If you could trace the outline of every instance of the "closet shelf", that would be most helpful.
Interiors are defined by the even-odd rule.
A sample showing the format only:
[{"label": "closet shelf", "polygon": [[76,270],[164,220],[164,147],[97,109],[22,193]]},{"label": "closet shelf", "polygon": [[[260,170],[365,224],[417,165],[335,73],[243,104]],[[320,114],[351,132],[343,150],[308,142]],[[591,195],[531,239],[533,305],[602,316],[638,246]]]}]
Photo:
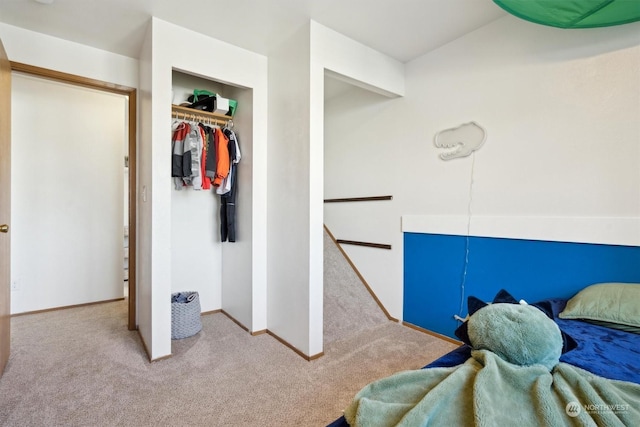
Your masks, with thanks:
[{"label": "closet shelf", "polygon": [[172,104],[172,116],[179,118],[183,118],[190,119],[190,118],[205,119],[201,121],[210,122],[214,122],[218,124],[226,124],[227,122],[232,120],[232,116],[200,110],[190,108]]}]

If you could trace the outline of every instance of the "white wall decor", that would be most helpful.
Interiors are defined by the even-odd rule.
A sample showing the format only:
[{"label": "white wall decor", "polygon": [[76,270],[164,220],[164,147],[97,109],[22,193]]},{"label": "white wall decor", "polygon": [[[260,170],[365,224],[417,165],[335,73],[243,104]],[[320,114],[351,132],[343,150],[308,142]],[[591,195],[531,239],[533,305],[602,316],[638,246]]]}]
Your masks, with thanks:
[{"label": "white wall decor", "polygon": [[446,129],[439,132],[435,135],[434,144],[437,148],[443,148],[447,149],[454,148],[454,150],[440,153],[439,157],[443,160],[449,160],[468,156],[483,146],[486,139],[486,132],[483,127],[472,121],[453,128]]}]

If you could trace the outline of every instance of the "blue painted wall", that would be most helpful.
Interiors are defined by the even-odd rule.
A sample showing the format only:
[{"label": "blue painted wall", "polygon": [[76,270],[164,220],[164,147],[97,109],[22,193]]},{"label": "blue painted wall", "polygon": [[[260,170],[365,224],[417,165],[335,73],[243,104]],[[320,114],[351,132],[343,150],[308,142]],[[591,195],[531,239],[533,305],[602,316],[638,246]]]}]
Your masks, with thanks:
[{"label": "blue painted wall", "polygon": [[[532,302],[547,298],[556,297],[568,298],[590,284],[601,282],[627,282],[640,283],[640,247],[593,244],[554,242],[482,237],[469,237],[469,250],[462,316],[467,314],[466,298],[472,295],[489,302],[502,287],[516,298]],[[404,233],[404,321],[451,337],[459,323],[452,316],[460,312],[461,286],[465,262],[466,236],[413,233]]]}]

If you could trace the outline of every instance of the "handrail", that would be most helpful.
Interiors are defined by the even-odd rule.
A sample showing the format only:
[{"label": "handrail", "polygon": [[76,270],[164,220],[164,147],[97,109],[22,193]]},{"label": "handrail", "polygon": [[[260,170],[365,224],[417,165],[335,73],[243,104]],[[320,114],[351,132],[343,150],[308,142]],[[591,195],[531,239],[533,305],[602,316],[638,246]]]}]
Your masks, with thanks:
[{"label": "handrail", "polygon": [[361,246],[383,249],[391,250],[392,248],[391,244],[386,244],[374,243],[358,241],[348,240],[336,239],[336,242],[341,244],[345,244]]},{"label": "handrail", "polygon": [[371,201],[392,200],[393,196],[388,195],[386,196],[376,196],[366,197],[344,198],[324,199],[324,203],[329,203],[348,202]]}]

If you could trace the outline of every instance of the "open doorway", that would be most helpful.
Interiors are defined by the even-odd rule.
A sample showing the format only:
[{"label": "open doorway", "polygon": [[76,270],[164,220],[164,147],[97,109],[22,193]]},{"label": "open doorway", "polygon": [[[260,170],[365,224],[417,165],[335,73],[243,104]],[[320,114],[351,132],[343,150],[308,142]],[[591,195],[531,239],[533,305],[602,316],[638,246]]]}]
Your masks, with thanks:
[{"label": "open doorway", "polygon": [[[372,170],[371,176],[367,176],[367,161],[361,157],[348,154],[358,151],[358,147],[367,145],[368,137],[376,138],[380,135],[360,136],[359,130],[366,127],[368,117],[367,113],[386,97],[357,86],[326,72],[324,82],[324,197],[325,201],[323,218],[325,224],[323,260],[323,340],[325,345],[334,341],[345,339],[389,321],[390,317],[346,252],[377,256],[369,242],[356,242],[350,239],[370,240],[382,224],[371,224],[368,217],[382,206],[377,202],[370,204],[367,196],[378,196],[380,191],[377,187],[379,170]],[[360,245],[346,249],[338,241],[344,239]],[[355,120],[344,120],[345,113],[354,116]],[[353,173],[354,166],[363,172],[362,176]]]},{"label": "open doorway", "polygon": [[[12,270],[12,313],[35,311],[125,298],[123,284],[127,283],[128,311],[128,329],[136,329],[135,274],[130,274],[124,282],[123,253],[125,234],[128,238],[128,272],[135,272],[136,176],[135,166],[136,150],[136,90],[90,79],[17,63],[11,63],[14,79],[13,91],[22,91],[13,98],[20,101],[14,110],[13,151],[12,161],[23,162],[28,167],[13,167],[15,187],[12,196],[12,208],[20,211],[14,223],[13,257],[17,264]],[[40,157],[44,167],[33,169],[30,156]],[[73,97],[92,99],[89,103],[71,103]],[[53,282],[58,282],[52,289],[40,288]],[[123,169],[128,157],[127,180]],[[122,215],[127,208],[126,221]],[[93,119],[94,125],[86,126]],[[106,127],[96,128],[97,123]]]}]

